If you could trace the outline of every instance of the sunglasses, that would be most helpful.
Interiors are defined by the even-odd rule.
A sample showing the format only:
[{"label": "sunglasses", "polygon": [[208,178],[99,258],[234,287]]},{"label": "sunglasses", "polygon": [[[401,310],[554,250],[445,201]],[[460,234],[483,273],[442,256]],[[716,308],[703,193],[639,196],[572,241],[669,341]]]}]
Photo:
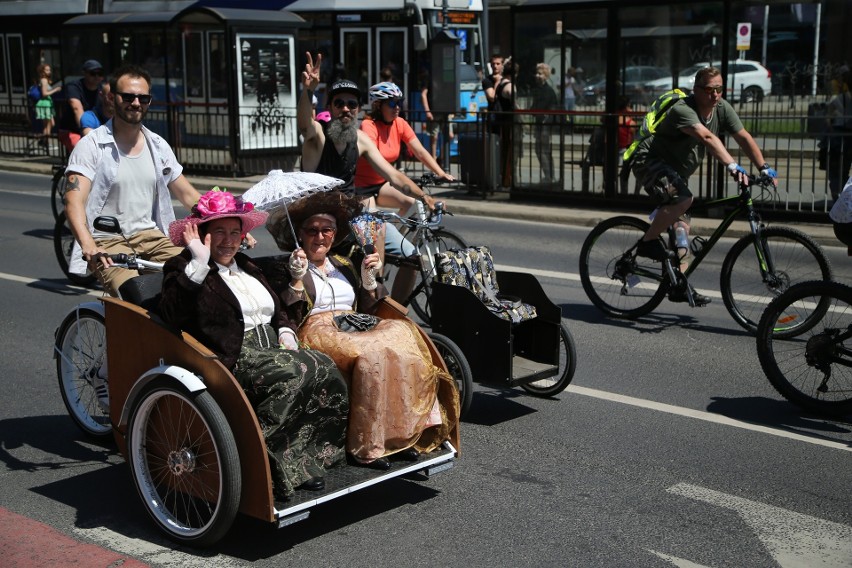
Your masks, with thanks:
[{"label": "sunglasses", "polygon": [[139,100],[140,104],[145,105],[149,104],[152,100],[152,95],[148,94],[125,93],[119,92],[114,93],[119,96],[124,102],[129,103],[135,99]]},{"label": "sunglasses", "polygon": [[96,70],[92,71],[88,71],[85,73],[91,76],[104,76],[104,71],[102,70]]},{"label": "sunglasses", "polygon": [[715,94],[720,94],[724,91],[724,87],[722,86],[715,87],[709,86],[705,86],[700,88],[706,93],[709,94],[717,93]]},{"label": "sunglasses", "polygon": [[338,109],[343,109],[341,108],[348,107],[351,111],[351,109],[355,109],[359,107],[359,102],[354,99],[345,99],[347,100],[339,99],[335,99],[333,102],[333,106]]},{"label": "sunglasses", "polygon": [[405,99],[391,99],[385,101],[385,102],[391,110],[392,109],[402,108],[403,103]]},{"label": "sunglasses", "polygon": [[307,235],[311,237],[316,237],[321,234],[324,237],[329,237],[333,236],[336,232],[336,228],[331,227],[317,228],[311,227],[313,228],[303,228],[302,231]]}]

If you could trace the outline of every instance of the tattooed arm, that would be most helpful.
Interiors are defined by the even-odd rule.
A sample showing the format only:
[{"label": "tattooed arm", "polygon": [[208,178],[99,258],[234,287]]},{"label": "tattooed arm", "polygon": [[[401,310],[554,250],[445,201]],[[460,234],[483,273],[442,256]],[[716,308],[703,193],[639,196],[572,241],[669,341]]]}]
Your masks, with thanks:
[{"label": "tattooed arm", "polygon": [[97,246],[89,229],[85,210],[85,206],[91,189],[91,180],[80,174],[72,171],[66,174],[65,210],[73,235],[80,245],[85,259],[89,261],[90,269],[93,268],[92,258],[101,253],[97,258],[105,267],[109,267],[112,263],[105,250]]}]

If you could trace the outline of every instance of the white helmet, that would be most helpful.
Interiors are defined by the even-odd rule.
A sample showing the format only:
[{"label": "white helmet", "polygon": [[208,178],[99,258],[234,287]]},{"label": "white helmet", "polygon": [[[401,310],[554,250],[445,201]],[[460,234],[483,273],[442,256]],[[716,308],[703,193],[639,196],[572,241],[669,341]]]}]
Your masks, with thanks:
[{"label": "white helmet", "polygon": [[400,88],[395,84],[391,82],[381,82],[370,87],[369,92],[369,101],[371,104],[376,101],[380,101],[403,98],[403,94]]}]

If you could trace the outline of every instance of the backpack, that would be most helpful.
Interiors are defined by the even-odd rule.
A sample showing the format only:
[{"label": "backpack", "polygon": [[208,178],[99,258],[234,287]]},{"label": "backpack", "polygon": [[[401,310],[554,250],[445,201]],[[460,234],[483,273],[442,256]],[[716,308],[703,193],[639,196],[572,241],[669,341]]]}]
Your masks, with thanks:
[{"label": "backpack", "polygon": [[687,97],[685,92],[676,88],[661,95],[651,104],[648,111],[642,121],[639,130],[635,139],[625,151],[623,157],[625,164],[629,161],[638,146],[642,141],[655,133],[658,125],[662,122],[673,105],[678,101]]},{"label": "backpack", "polygon": [[41,87],[38,85],[32,85],[27,92],[28,96],[32,103],[38,102],[42,97]]}]

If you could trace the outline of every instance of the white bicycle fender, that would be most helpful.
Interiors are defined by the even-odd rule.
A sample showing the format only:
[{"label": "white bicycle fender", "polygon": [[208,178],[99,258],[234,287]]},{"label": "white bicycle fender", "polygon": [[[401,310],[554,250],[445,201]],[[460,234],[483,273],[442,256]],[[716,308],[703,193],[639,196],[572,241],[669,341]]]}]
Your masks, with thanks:
[{"label": "white bicycle fender", "polygon": [[170,377],[179,383],[188,393],[193,393],[206,390],[206,386],[199,376],[179,366],[169,365],[162,364],[147,371],[137,380],[129,392],[122,409],[119,425],[119,429],[125,429],[128,423],[131,409],[142,390],[152,381],[162,376]]}]

